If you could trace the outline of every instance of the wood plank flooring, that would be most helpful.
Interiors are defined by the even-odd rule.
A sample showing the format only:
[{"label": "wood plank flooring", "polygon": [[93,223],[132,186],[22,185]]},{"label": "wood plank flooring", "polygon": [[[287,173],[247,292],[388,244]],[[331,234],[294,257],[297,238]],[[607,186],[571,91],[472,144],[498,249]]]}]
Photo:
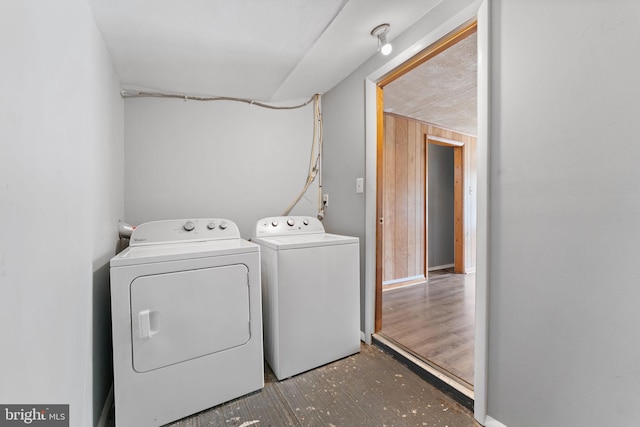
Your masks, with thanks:
[{"label": "wood plank flooring", "polygon": [[419,357],[438,366],[443,370],[457,377],[472,386],[474,370],[475,296],[475,274],[460,275],[455,274],[431,275],[428,283],[401,288],[391,289],[383,292],[382,334],[406,348]]},{"label": "wood plank flooring", "polygon": [[170,427],[201,427],[205,426],[248,427],[322,426],[329,427],[373,427],[392,426],[473,427],[477,426],[470,411],[431,385],[390,355],[377,347],[362,344],[360,353],[279,382],[269,368],[265,365],[265,386],[262,390],[210,409],[173,423]]}]

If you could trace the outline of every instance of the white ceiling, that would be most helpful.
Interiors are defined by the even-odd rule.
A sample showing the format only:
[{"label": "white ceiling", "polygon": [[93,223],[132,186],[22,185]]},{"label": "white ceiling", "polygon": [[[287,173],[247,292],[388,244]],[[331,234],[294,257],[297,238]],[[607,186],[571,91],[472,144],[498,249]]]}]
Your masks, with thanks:
[{"label": "white ceiling", "polygon": [[477,135],[477,38],[475,33],[384,87],[384,110],[430,123],[449,129],[473,135]]},{"label": "white ceiling", "polygon": [[265,101],[277,101],[307,98],[316,93],[324,93],[337,84],[376,52],[377,42],[369,33],[376,26],[385,22],[391,24],[390,41],[443,0],[142,0],[87,0],[105,40],[123,87],[136,87],[183,94],[239,97]]},{"label": "white ceiling", "polygon": [[[123,88],[140,88],[181,94],[246,98],[261,101],[287,101],[308,98],[315,93],[327,92],[370,57],[376,54],[377,42],[369,33],[382,22],[391,24],[390,41],[444,0],[87,0],[105,40]],[[476,36],[472,35],[399,79],[385,86],[385,110],[469,134],[476,134]]]}]

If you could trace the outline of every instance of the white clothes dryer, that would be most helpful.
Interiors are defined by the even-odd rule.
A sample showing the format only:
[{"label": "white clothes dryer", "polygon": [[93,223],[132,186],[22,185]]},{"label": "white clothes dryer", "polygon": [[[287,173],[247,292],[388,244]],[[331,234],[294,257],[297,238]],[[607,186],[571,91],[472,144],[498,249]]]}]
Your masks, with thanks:
[{"label": "white clothes dryer", "polygon": [[262,388],[264,384],[259,246],[242,239],[235,223],[222,219],[157,221],[143,224],[133,230],[130,246],[110,260],[111,286],[115,413],[116,426],[160,426]]},{"label": "white clothes dryer", "polygon": [[359,238],[326,233],[320,221],[312,217],[290,216],[264,218],[256,223],[252,241],[261,245],[261,253],[265,358],[279,380],[284,379],[356,353],[360,351],[360,289]]}]

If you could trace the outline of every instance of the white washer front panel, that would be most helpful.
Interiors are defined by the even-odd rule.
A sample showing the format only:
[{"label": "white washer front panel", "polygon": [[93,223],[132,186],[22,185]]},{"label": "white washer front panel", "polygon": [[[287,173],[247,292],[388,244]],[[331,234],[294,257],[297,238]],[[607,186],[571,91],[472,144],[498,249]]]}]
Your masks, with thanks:
[{"label": "white washer front panel", "polygon": [[134,371],[146,372],[245,344],[250,340],[250,327],[248,269],[244,264],[137,277],[131,284],[131,313],[133,360]]},{"label": "white washer front panel", "polygon": [[[193,252],[186,254],[169,250],[169,246],[175,247],[183,244],[168,244],[159,256],[126,257],[125,251],[111,260],[111,299],[112,305],[115,420],[118,427],[157,427],[257,390],[263,387],[262,315],[261,311],[260,270],[260,254],[256,245],[244,241],[245,252],[229,251],[225,243],[219,252],[203,244],[208,249],[201,253]],[[139,372],[134,369],[133,353],[132,320],[131,284],[141,277],[166,276],[176,273],[215,270],[230,266],[246,266],[248,273],[248,282],[250,322],[250,338],[246,343],[145,372]],[[198,306],[200,310],[208,310],[210,305],[199,302],[200,294],[192,298],[186,290],[174,301],[180,305],[187,299],[190,306]],[[164,329],[162,312],[157,326],[150,312],[149,333],[158,328],[160,332],[149,339],[158,338]],[[206,333],[199,329],[195,335],[184,331],[193,346],[212,345],[199,343]],[[242,325],[247,325],[247,320],[243,317]],[[223,331],[211,332],[224,335]]]},{"label": "white washer front panel", "polygon": [[304,249],[282,250],[278,251],[278,326],[279,332],[278,359],[275,363],[278,367],[277,378],[286,378],[358,352],[360,348],[359,315],[359,283],[358,244],[325,246]]},{"label": "white washer front panel", "polygon": [[262,246],[261,251],[264,341],[265,357],[278,379],[283,379],[303,372],[358,352],[360,348],[360,319],[359,238],[326,233],[318,218],[287,216],[262,218],[255,225],[252,241]]}]

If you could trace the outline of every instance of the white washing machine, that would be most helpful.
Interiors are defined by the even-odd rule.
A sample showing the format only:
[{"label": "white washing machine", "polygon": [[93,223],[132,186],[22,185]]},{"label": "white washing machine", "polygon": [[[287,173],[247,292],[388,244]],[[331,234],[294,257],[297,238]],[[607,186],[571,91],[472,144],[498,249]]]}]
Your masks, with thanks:
[{"label": "white washing machine", "polygon": [[324,226],[314,217],[289,216],[264,218],[257,222],[252,241],[261,245],[264,339],[265,357],[277,378],[281,380],[353,354],[360,351],[360,293],[359,242],[358,238],[325,233]]},{"label": "white washing machine", "polygon": [[242,239],[235,223],[221,219],[160,221],[142,224],[133,231],[130,246],[111,260],[111,293],[114,367],[115,426],[160,426],[262,388],[264,384],[259,246]]}]

